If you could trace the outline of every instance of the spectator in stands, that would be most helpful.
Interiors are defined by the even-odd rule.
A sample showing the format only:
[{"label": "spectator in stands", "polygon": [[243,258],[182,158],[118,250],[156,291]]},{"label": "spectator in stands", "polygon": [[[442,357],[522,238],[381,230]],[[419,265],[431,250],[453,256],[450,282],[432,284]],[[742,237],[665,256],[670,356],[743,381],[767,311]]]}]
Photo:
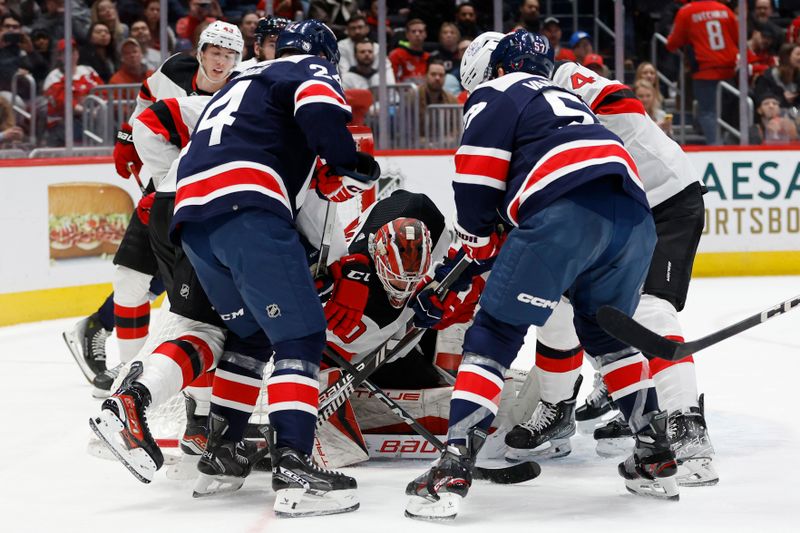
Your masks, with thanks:
[{"label": "spectator in stands", "polygon": [[338,38],[344,38],[346,25],[350,18],[359,12],[358,0],[311,0],[309,8],[308,18],[317,19],[327,24],[334,32]]},{"label": "spectator in stands", "polygon": [[664,98],[660,90],[660,83],[655,66],[651,63],[647,61],[642,61],[635,70],[634,83],[640,80],[646,80],[653,86],[656,92],[656,98],[662,103]]},{"label": "spectator in stands", "polygon": [[[52,39],[60,39],[64,38],[64,0],[45,0],[43,13],[32,23],[31,31],[37,30],[42,30],[48,33]],[[79,41],[85,42],[88,35],[88,30],[91,23],[91,14],[89,8],[80,0],[71,0],[72,12],[72,27],[73,37]]]},{"label": "spectator in stands", "polygon": [[800,45],[793,43],[787,43],[781,46],[778,56],[778,65],[764,72],[756,81],[754,92],[757,100],[761,100],[767,95],[777,95],[780,107],[788,110],[800,106],[800,101],[797,94],[800,90]]},{"label": "spectator in stands", "polygon": [[767,70],[777,65],[777,58],[772,52],[773,44],[776,40],[776,37],[771,26],[758,22],[754,22],[751,26],[750,35],[748,41],[748,61],[751,87],[754,83],[756,78],[762,74]]},{"label": "spectator in stands", "polygon": [[259,18],[255,12],[247,12],[242,17],[239,26],[244,42],[244,47],[241,59],[244,60],[248,60],[254,56],[255,31]]},{"label": "spectator in stands", "polygon": [[641,101],[649,117],[668,135],[672,135],[672,116],[663,110],[661,96],[653,84],[643,78],[635,82],[633,87],[636,98]]},{"label": "spectator in stands", "polygon": [[[150,45],[152,48],[160,52],[161,48],[160,37],[160,0],[148,0],[145,6],[144,17],[147,22],[152,41]],[[172,28],[167,26],[167,48],[170,52],[175,50],[176,36]]]},{"label": "spectator in stands", "polygon": [[431,57],[442,60],[447,73],[451,73],[458,68],[457,62],[461,60],[458,51],[458,44],[461,40],[461,34],[456,24],[449,22],[443,22],[440,28],[437,48],[431,53]]},{"label": "spectator in stands", "polygon": [[130,35],[139,43],[143,56],[143,60],[149,69],[155,70],[161,65],[161,55],[159,51],[151,47],[152,37],[146,21],[142,19],[132,22],[130,29]]},{"label": "spectator in stands", "polygon": [[[91,12],[91,19],[93,24],[98,23],[103,23],[108,29],[113,37],[112,42],[116,43],[120,43],[129,37],[129,30],[128,26],[120,21],[117,12],[116,5],[113,0],[98,0],[92,5]],[[91,29],[90,27],[89,38],[91,41]]]},{"label": "spectator in stands", "polygon": [[[377,33],[378,17],[378,0],[371,0],[370,7],[366,20],[367,24],[369,27],[369,39],[377,43],[378,37]],[[386,17],[386,25],[387,39],[391,38],[393,34],[393,29],[392,29],[389,16]],[[408,9],[404,7],[403,11],[407,14],[403,16],[407,16]]]},{"label": "spectator in stands", "polygon": [[609,69],[607,68],[601,55],[592,53],[593,54],[588,54],[584,57],[582,65],[592,71],[604,77],[609,78],[610,74]]},{"label": "spectator in stands", "polygon": [[21,20],[15,15],[10,12],[0,18],[0,90],[9,92],[13,76],[18,73],[25,74],[31,70],[31,64],[27,53],[34,51],[30,37],[22,31]]},{"label": "spectator in stands", "polygon": [[774,19],[772,0],[755,0],[751,16],[750,22],[759,24],[762,26],[769,28],[771,34],[774,35],[774,43],[780,42],[784,39],[785,30],[778,25]]},{"label": "spectator in stands", "polygon": [[[148,0],[116,0],[117,8],[119,19],[130,27],[134,21],[144,18]],[[187,3],[180,0],[167,0],[168,14],[168,23],[173,24],[182,17],[186,16],[187,12],[186,7]]]},{"label": "spectator in stands", "polygon": [[98,22],[92,24],[90,28],[89,42],[80,48],[79,63],[85,65],[92,67],[100,77],[104,83],[108,83],[110,78],[117,69],[119,64],[119,59],[117,53],[117,48],[112,35],[109,29],[104,23]]},{"label": "spectator in stands", "polygon": [[189,7],[189,13],[184,17],[177,21],[175,31],[177,37],[181,38],[188,39],[194,43],[196,42],[195,36],[198,26],[205,22],[210,23],[217,19],[212,16],[213,5],[212,7],[213,0],[190,0]]},{"label": "spectator in stands", "polygon": [[[297,20],[305,17],[304,13],[305,9],[301,0],[273,0],[273,16],[281,17],[291,20]],[[266,16],[266,0],[259,0],[256,7],[256,11],[261,17]]]},{"label": "spectator in stands", "polygon": [[458,98],[444,90],[444,83],[446,74],[443,62],[438,59],[432,58],[428,63],[426,72],[425,83],[420,86],[418,94],[420,135],[424,135],[425,131],[425,124],[426,110],[429,105],[438,104],[458,104]]},{"label": "spectator in stands", "polygon": [[[408,7],[406,18],[401,18],[394,24],[401,25],[406,21],[412,19],[421,19],[425,24],[427,29],[431,29],[431,35],[435,35],[442,22],[454,19],[455,7],[456,2],[453,0],[387,0],[387,10],[392,13],[404,4]],[[473,6],[472,13],[476,12]],[[455,15],[457,24],[458,22],[457,15]],[[397,5],[392,5],[396,1]],[[468,0],[464,2],[469,4]]]},{"label": "spectator in stands", "polygon": [[473,39],[485,31],[478,25],[476,9],[474,5],[468,2],[465,2],[458,5],[455,12],[455,23],[461,36],[465,38]]},{"label": "spectator in stands", "polygon": [[14,112],[12,106],[4,96],[0,95],[0,146],[5,147],[14,142],[21,141],[24,137],[24,131],[16,125]]},{"label": "spectator in stands", "polygon": [[[339,67],[341,72],[347,72],[352,67],[356,65],[355,43],[361,42],[368,38],[369,34],[369,27],[364,16],[359,14],[351,17],[347,22],[346,29],[347,38],[340,40],[338,44],[340,55]],[[379,45],[375,42],[374,53],[374,60],[373,68],[378,69],[378,59],[380,50]]]},{"label": "spectator in stands", "polygon": [[138,41],[132,37],[124,41],[120,48],[120,67],[111,78],[109,84],[126,84],[141,83],[154,72],[149,68],[145,62],[141,47]]},{"label": "spectator in stands", "polygon": [[515,31],[518,29],[524,29],[530,32],[538,33],[540,30],[540,4],[539,0],[523,0],[519,5],[517,20],[511,25],[507,26],[507,31]]},{"label": "spectator in stands", "polygon": [[425,23],[419,19],[410,19],[406,25],[406,43],[401,45],[390,52],[389,57],[393,67],[397,83],[421,81],[426,75],[428,62],[430,55],[423,47],[427,34]]},{"label": "spectator in stands", "polygon": [[[375,66],[374,56],[377,45],[368,39],[365,39],[356,43],[355,48],[356,63],[341,74],[342,80],[342,85],[344,89],[370,89],[379,85],[379,73]],[[387,85],[393,85],[395,81],[394,75],[390,64],[387,64],[386,79]]]},{"label": "spectator in stands", "polygon": [[674,52],[687,45],[692,48],[693,64],[693,92],[698,104],[697,120],[708,145],[717,145],[717,121],[719,114],[717,107],[717,88],[721,80],[729,80],[734,76],[737,56],[738,23],[735,15],[725,4],[712,0],[689,2],[677,12],[666,47],[669,51]]},{"label": "spectator in stands", "polygon": [[[64,125],[65,99],[65,84],[63,68],[65,57],[65,41],[62,39],[58,41],[56,53],[57,65],[48,75],[44,83],[44,95],[48,101],[47,124],[48,146],[63,146],[65,139]],[[72,70],[73,108],[71,112],[74,118],[74,141],[79,142],[82,137],[82,120],[84,111],[83,102],[91,89],[103,84],[103,81],[92,67],[79,64],[79,54],[76,43],[73,39],[72,46]]]},{"label": "spectator in stands", "polygon": [[593,54],[594,52],[593,46],[590,34],[584,31],[576,31],[571,36],[569,42],[569,46],[574,56],[574,61],[582,64],[585,57],[589,54]]},{"label": "spectator in stands", "polygon": [[468,95],[461,85],[460,78],[460,65],[463,55],[471,43],[472,39],[462,39],[458,42],[457,53],[453,60],[454,66],[453,70],[448,72],[445,79],[445,90],[450,93],[458,96],[460,103],[464,103]]},{"label": "spectator in stands", "polygon": [[34,30],[31,34],[31,39],[33,47],[33,53],[28,55],[31,62],[31,72],[40,88],[51,68],[52,62],[52,41],[50,35],[41,30]]},{"label": "spectator in stands", "polygon": [[750,130],[750,144],[779,144],[798,141],[798,131],[796,123],[787,116],[780,106],[778,94],[765,93],[757,100],[756,119]]},{"label": "spectator in stands", "polygon": [[574,61],[575,57],[572,51],[561,46],[562,31],[559,19],[555,17],[547,17],[543,22],[541,32],[548,40],[554,52],[555,60],[558,61]]}]

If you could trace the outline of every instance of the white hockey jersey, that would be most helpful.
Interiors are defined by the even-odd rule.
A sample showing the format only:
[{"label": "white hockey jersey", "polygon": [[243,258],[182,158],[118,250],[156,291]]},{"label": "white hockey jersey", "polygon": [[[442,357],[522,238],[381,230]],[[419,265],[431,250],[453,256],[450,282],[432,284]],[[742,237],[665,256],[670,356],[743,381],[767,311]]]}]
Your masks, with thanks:
[{"label": "white hockey jersey", "polygon": [[553,78],[555,84],[581,97],[596,115],[602,124],[621,139],[636,163],[650,206],[654,207],[683,190],[692,183],[700,181],[700,174],[692,165],[680,146],[666,135],[646,113],[642,104],[634,95],[629,87],[615,80],[609,80],[574,62],[569,62],[559,67]]},{"label": "white hockey jersey", "polygon": [[136,106],[129,120],[131,124],[136,117],[155,102],[163,99],[199,95],[209,96],[210,94],[198,88],[197,79],[199,64],[195,57],[179,53],[170,57],[152,74],[142,84],[137,97]]}]

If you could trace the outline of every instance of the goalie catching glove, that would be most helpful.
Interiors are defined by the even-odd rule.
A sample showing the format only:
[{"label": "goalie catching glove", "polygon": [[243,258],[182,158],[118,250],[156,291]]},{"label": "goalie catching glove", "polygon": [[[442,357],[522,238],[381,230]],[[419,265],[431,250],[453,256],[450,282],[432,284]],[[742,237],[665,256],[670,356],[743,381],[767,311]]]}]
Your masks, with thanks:
[{"label": "goalie catching glove", "polygon": [[139,157],[133,142],[133,137],[132,126],[127,123],[123,123],[118,131],[113,153],[114,164],[117,172],[122,178],[127,179],[131,176],[131,171],[128,165],[132,163],[134,171],[138,174],[141,170],[142,166],[142,162]]},{"label": "goalie catching glove", "polygon": [[355,197],[364,191],[373,187],[374,183],[380,176],[381,171],[378,163],[372,156],[363,152],[357,152],[357,161],[356,168],[352,170],[339,167],[331,167],[319,160],[316,172],[316,181],[315,186],[318,193],[321,197],[333,202],[343,202]]},{"label": "goalie catching glove", "polygon": [[330,265],[329,270],[333,280],[333,288],[332,293],[324,308],[325,316],[328,323],[328,329],[341,338],[348,334],[361,322],[369,295],[369,279],[371,272],[368,258],[361,254],[352,254],[341,258],[336,262]]}]

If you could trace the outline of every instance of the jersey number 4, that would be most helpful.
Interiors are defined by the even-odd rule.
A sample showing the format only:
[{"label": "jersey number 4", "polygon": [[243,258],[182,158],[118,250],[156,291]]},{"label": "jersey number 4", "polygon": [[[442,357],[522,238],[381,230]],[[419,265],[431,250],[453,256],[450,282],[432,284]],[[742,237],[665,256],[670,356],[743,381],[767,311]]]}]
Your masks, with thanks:
[{"label": "jersey number 4", "polygon": [[[197,126],[197,131],[211,130],[209,141],[209,146],[215,146],[221,142],[222,129],[226,126],[232,125],[235,121],[235,117],[231,116],[240,108],[245,93],[252,81],[248,80],[241,82],[235,83],[231,89],[218,100],[209,105],[206,109],[201,120]],[[218,109],[220,111],[215,114]]]},{"label": "jersey number 4", "polygon": [[579,89],[585,85],[594,83],[597,80],[593,77],[587,77],[580,73],[576,72],[570,77],[572,88],[576,90]]}]

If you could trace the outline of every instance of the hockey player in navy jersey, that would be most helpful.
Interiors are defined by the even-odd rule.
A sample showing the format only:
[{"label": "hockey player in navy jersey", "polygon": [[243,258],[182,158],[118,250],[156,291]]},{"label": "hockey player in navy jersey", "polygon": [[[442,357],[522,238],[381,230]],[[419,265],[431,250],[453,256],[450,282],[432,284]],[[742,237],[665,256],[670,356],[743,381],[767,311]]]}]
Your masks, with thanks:
[{"label": "hockey player in navy jersey", "polygon": [[[465,336],[463,355],[451,401],[447,449],[434,467],[408,484],[407,516],[428,519],[454,518],[471,484],[474,461],[495,415],[504,373],[516,356],[529,326],[544,324],[565,292],[575,307],[575,326],[583,347],[614,366],[627,394],[616,400],[636,435],[635,453],[618,467],[629,491],[677,500],[676,467],[666,434],[666,413],[660,412],[644,356],[605,333],[596,322],[595,312],[601,305],[613,305],[630,313],[635,309],[655,244],[654,223],[635,164],[619,138],[603,127],[585,104],[576,96],[554,85],[549,79],[554,68],[553,52],[546,38],[520,30],[501,39],[489,56],[488,67],[495,79],[479,85],[470,96],[464,110],[465,130],[455,160],[456,233],[468,255],[478,262],[496,257],[473,324]],[[514,226],[504,241],[494,228],[502,221]]]},{"label": "hockey player in navy jersey", "polygon": [[[316,467],[311,459],[319,390],[318,373],[325,340],[326,321],[293,219],[308,194],[319,194],[331,201],[343,201],[361,193],[380,172],[373,158],[357,153],[346,124],[351,118],[335,68],[339,55],[334,33],[321,22],[309,20],[287,26],[277,39],[277,60],[246,70],[218,93],[205,109],[179,167],[172,238],[179,239],[211,301],[229,330],[226,354],[217,366],[207,448],[199,464],[199,493],[217,484],[239,484],[251,466],[237,448],[259,394],[263,367],[272,356],[275,368],[267,383],[272,440],[273,487],[277,494],[274,506],[277,516],[301,516],[347,512],[358,508],[355,479]],[[363,303],[342,298],[337,301],[344,318],[363,312]],[[352,281],[348,276],[360,266],[344,264],[334,282],[338,285]],[[217,389],[216,380],[228,385]]]},{"label": "hockey player in navy jersey", "polygon": [[291,22],[287,18],[271,16],[271,15],[259,20],[254,33],[255,39],[253,46],[254,57],[240,63],[239,70],[242,71],[253,66],[262,61],[271,60],[275,58],[275,47],[278,35]]}]

